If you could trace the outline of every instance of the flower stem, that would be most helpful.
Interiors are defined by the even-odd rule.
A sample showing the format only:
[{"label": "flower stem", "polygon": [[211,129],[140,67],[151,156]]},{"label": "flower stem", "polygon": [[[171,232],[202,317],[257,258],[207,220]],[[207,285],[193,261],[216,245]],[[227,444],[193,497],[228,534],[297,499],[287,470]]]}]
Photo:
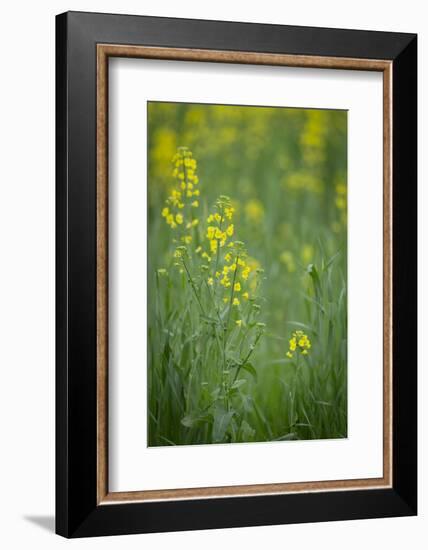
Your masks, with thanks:
[{"label": "flower stem", "polygon": [[187,266],[186,263],[182,257],[182,262],[187,274],[188,278],[189,281],[198,303],[200,308],[203,315],[205,315],[205,312],[201,302],[195,286]]}]

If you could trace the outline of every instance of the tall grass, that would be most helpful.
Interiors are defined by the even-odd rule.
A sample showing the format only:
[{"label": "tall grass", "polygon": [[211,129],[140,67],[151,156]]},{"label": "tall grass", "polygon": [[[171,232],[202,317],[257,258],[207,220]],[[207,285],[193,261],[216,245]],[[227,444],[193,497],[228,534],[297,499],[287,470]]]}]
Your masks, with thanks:
[{"label": "tall grass", "polygon": [[[195,125],[194,106],[151,104],[149,112],[149,321],[148,378],[149,442],[150,446],[305,439],[338,438],[347,436],[347,384],[346,205],[346,157],[340,137],[346,136],[346,114],[334,112],[320,117],[280,109],[261,116],[257,108],[236,108],[231,116],[226,108],[210,111],[217,126],[215,139],[201,147],[202,161],[198,168],[189,148],[179,147],[172,166],[166,152],[170,153],[171,131],[175,137],[173,145]],[[266,147],[260,142],[255,162],[235,155],[222,161],[222,143],[227,137],[227,130],[245,125],[251,130],[252,141],[257,131],[278,138]],[[258,147],[242,134],[228,141],[229,154],[246,145],[254,152]],[[281,138],[282,125],[272,129],[273,112],[280,110],[291,126]],[[297,166],[292,171],[281,168],[280,161],[291,154]],[[249,163],[253,179],[262,174],[264,184],[246,178]],[[230,184],[230,172],[235,173],[238,184]],[[302,335],[308,340],[309,346],[298,345]]]}]

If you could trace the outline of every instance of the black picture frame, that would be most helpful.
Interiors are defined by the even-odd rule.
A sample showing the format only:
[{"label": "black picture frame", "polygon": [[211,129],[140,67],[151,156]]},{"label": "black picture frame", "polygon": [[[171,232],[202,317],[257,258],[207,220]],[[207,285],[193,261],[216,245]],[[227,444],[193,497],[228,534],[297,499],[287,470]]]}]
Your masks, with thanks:
[{"label": "black picture frame", "polygon": [[[301,27],[73,12],[67,12],[56,17],[56,395],[56,533],[66,537],[77,537],[355,519],[415,515],[417,511],[417,284],[417,35],[411,34]],[[392,61],[392,117],[392,274],[393,278],[392,319],[393,480],[391,488],[328,491],[237,497],[97,504],[97,350],[96,279],[97,267],[96,182],[97,162],[96,47],[99,43],[266,53]]]}]

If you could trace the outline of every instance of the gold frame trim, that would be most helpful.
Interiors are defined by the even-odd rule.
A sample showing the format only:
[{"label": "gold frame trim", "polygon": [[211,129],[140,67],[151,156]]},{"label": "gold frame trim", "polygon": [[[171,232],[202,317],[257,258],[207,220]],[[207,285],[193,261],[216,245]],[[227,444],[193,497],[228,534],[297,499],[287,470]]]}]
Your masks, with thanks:
[{"label": "gold frame trim", "polygon": [[[175,48],[97,44],[97,246],[97,449],[97,505],[104,505],[114,503],[232,497],[286,493],[386,488],[392,487],[392,308],[392,61],[329,57]],[[284,66],[373,71],[383,72],[383,301],[383,477],[370,479],[340,480],[309,482],[264,484],[236,486],[118,492],[109,492],[108,487],[108,61],[109,57],[121,57]]]}]

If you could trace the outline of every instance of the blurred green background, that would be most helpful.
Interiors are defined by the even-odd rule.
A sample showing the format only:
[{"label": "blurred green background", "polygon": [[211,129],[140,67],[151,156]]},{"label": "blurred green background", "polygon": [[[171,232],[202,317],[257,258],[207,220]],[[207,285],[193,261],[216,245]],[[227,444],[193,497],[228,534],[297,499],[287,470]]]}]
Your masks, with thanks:
[{"label": "blurred green background", "polygon": [[[334,393],[341,392],[341,419],[335,428],[327,428],[318,437],[344,437],[346,429],[346,371],[346,341],[346,326],[347,152],[347,111],[327,110],[148,102],[149,316],[155,290],[154,281],[150,274],[171,264],[171,232],[159,213],[174,184],[171,160],[179,146],[188,146],[197,160],[201,203],[210,209],[219,195],[229,195],[236,210],[234,218],[236,238],[245,242],[249,255],[257,260],[264,270],[262,314],[260,320],[267,324],[267,331],[255,353],[260,380],[253,387],[254,398],[265,413],[266,421],[275,426],[275,416],[284,404],[284,392],[293,370],[285,358],[290,332],[302,324],[310,335],[314,352],[312,361],[324,362],[325,376],[322,399],[334,399]],[[332,341],[339,322],[340,326],[337,347],[341,349],[342,364],[339,383],[331,351]],[[308,269],[311,264],[316,266],[323,285],[323,304],[319,304]],[[323,338],[316,332],[315,324],[320,325],[320,311],[328,329]],[[299,436],[315,437],[308,426]],[[344,301],[342,313],[338,312],[338,300]]]}]

